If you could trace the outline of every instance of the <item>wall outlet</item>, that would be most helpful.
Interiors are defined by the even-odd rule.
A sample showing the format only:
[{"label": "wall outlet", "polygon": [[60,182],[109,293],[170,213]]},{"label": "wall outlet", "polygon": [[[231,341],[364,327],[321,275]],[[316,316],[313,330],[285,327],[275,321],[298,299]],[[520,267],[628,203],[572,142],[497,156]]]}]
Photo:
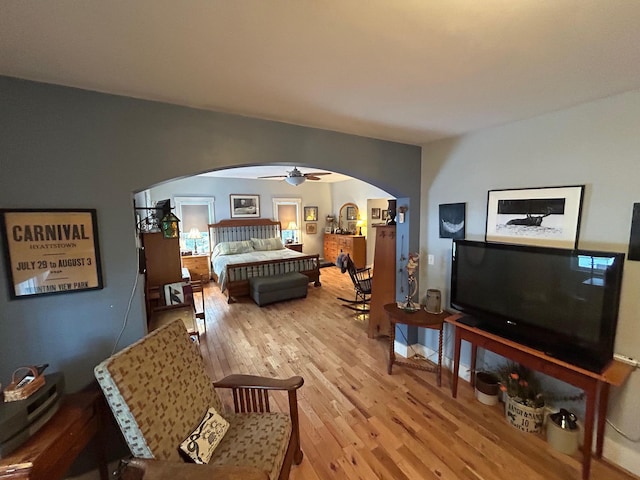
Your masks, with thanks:
[{"label": "wall outlet", "polygon": [[427,257],[428,265],[434,265],[435,263],[435,256],[429,253]]},{"label": "wall outlet", "polygon": [[617,354],[614,354],[614,359],[619,361],[630,365],[636,367],[640,366],[640,362],[637,360],[627,356],[620,354],[615,353]]}]

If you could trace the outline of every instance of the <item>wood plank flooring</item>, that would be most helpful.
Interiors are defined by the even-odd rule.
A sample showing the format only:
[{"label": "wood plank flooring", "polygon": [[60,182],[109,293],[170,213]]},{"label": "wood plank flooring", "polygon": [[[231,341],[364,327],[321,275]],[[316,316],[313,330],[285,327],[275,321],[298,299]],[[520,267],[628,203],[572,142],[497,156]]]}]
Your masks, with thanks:
[{"label": "wood plank flooring", "polygon": [[[334,266],[321,269],[322,288],[310,286],[307,298],[274,304],[260,308],[247,298],[229,306],[213,281],[206,288],[207,332],[201,336],[201,349],[211,376],[216,379],[232,373],[256,374],[283,378],[294,375],[302,375],[306,382],[299,392],[301,437],[304,461],[292,469],[291,480],[356,479],[416,480],[421,479],[456,480],[526,479],[537,480],[577,480],[581,478],[580,453],[572,457],[553,451],[540,435],[523,433],[508,425],[503,417],[502,406],[488,407],[475,400],[469,384],[461,380],[457,400],[450,396],[450,372],[444,371],[442,388],[437,388],[434,374],[395,366],[392,375],[386,374],[387,338],[369,339],[366,333],[366,318],[346,308],[336,297],[353,298],[353,288],[348,276]],[[636,478],[602,461],[593,460],[591,480],[628,480]],[[286,397],[272,394],[279,409],[286,411]]]}]

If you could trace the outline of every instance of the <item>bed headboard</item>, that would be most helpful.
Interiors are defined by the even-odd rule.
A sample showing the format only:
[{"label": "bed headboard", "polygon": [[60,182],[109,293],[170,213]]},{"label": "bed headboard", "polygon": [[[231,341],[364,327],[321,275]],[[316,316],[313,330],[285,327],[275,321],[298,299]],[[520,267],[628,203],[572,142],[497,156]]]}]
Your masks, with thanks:
[{"label": "bed headboard", "polygon": [[249,240],[251,238],[280,238],[281,232],[281,225],[279,221],[275,221],[268,219],[241,219],[239,220],[227,219],[214,224],[209,224],[210,253],[216,245],[221,242]]}]

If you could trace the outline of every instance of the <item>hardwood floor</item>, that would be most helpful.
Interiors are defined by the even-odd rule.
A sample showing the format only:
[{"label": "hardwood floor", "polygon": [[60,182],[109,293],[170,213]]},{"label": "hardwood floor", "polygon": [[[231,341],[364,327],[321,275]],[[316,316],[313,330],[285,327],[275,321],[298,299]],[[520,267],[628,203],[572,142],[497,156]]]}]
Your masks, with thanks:
[{"label": "hardwood floor", "polygon": [[[231,373],[242,373],[281,377],[301,374],[306,382],[299,392],[301,436],[304,461],[298,466],[293,466],[291,480],[342,479],[403,479],[489,480],[493,479],[576,480],[581,478],[580,454],[570,457],[552,450],[540,435],[521,433],[506,423],[500,406],[488,407],[475,400],[469,384],[461,381],[457,400],[450,396],[450,372],[444,371],[442,387],[437,388],[434,374],[395,366],[392,376],[386,374],[387,338],[369,339],[366,333],[366,319],[346,308],[335,297],[353,298],[353,288],[348,276],[334,266],[321,269],[322,288],[310,286],[307,298],[274,304],[260,308],[248,299],[229,305],[214,282],[206,286],[207,332],[201,336],[201,349],[211,375],[216,379]],[[593,460],[592,480],[627,480],[635,478],[601,461]],[[286,397],[274,395],[278,408],[286,411]]]}]

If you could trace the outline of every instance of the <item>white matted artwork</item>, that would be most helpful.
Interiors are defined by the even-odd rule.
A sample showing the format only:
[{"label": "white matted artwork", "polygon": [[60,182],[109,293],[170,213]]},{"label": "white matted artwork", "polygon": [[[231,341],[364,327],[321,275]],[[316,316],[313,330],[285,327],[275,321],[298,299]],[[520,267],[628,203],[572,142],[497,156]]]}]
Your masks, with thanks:
[{"label": "white matted artwork", "polygon": [[177,305],[185,303],[184,294],[184,282],[177,282],[176,283],[168,284],[164,285],[165,305]]},{"label": "white matted artwork", "polygon": [[260,199],[259,195],[237,194],[230,194],[230,204],[231,218],[260,218]]},{"label": "white matted artwork", "polygon": [[564,248],[577,248],[584,185],[573,186],[506,190],[494,190],[488,191],[486,241]]}]

